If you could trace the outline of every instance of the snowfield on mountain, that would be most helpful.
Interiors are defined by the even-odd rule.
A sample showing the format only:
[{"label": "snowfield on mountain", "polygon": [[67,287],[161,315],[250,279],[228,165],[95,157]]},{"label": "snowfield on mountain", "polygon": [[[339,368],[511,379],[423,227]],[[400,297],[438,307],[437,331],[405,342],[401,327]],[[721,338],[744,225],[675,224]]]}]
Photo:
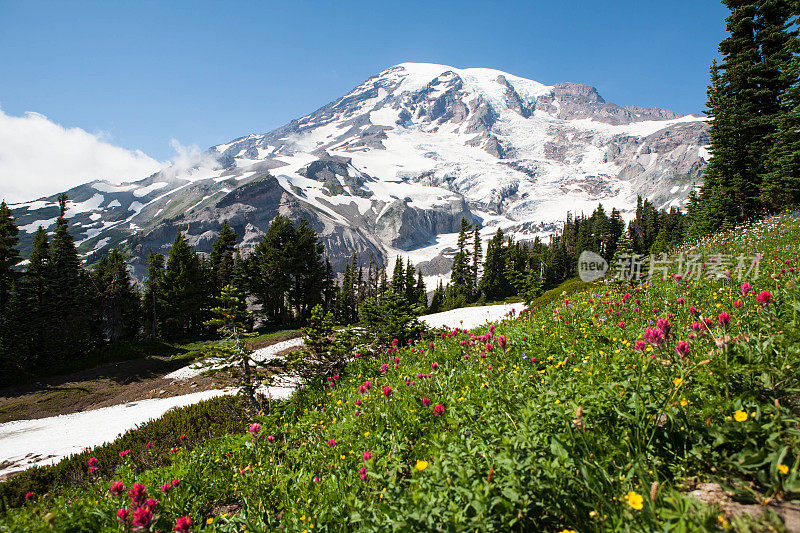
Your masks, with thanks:
[{"label": "snowfield on mountain", "polygon": [[[312,113],[266,134],[253,134],[211,148],[187,165],[172,166],[138,182],[116,185],[97,180],[69,190],[71,229],[84,254],[101,253],[117,245],[130,251],[135,275],[141,279],[148,250],[165,251],[180,228],[199,251],[207,252],[222,223],[227,220],[242,239],[242,250],[247,255],[277,213],[308,220],[320,234],[335,270],[341,272],[353,251],[387,265],[399,254],[413,256],[428,280],[448,274],[461,217],[480,222],[486,239],[498,228],[518,240],[551,233],[568,212],[591,212],[600,201],[609,209],[616,207],[629,219],[637,193],[664,207],[681,207],[707,162],[708,124],[704,118],[656,108],[622,107],[605,101],[592,86],[573,83],[547,85],[489,68],[459,69],[442,64],[402,63],[373,76],[347,94]],[[23,252],[27,251],[36,228],[54,225],[58,209],[55,196],[12,206],[20,225]]]}]

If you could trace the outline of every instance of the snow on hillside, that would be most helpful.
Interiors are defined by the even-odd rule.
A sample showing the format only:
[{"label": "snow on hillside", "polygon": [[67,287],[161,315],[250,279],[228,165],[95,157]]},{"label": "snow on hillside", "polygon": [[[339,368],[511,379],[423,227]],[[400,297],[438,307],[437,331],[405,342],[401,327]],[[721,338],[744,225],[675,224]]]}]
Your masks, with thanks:
[{"label": "snow on hillside", "polygon": [[429,327],[435,328],[447,326],[451,328],[458,327],[464,329],[472,329],[490,322],[494,322],[500,320],[513,311],[517,313],[526,307],[521,303],[514,304],[502,304],[478,307],[468,307],[422,316],[421,320],[426,323]]},{"label": "snow on hillside", "polygon": [[53,464],[65,457],[111,441],[123,433],[146,421],[158,418],[171,408],[189,405],[224,394],[229,394],[228,390],[209,390],[181,396],[146,400],[65,415],[39,419],[15,421],[0,424],[0,461],[4,466],[0,468],[0,474],[6,474],[37,466]]}]

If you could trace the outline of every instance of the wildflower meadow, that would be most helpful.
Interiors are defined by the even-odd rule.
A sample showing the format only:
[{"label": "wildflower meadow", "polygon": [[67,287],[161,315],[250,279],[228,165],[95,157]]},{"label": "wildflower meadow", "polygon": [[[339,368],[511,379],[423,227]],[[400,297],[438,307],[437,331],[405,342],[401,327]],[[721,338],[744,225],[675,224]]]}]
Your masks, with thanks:
[{"label": "wildflower meadow", "polygon": [[[0,517],[0,531],[298,531],[538,531],[783,530],[782,506],[800,496],[800,428],[797,369],[800,360],[800,289],[797,278],[800,226],[798,214],[783,214],[684,246],[680,252],[705,256],[759,252],[762,256],[757,277],[741,280],[706,263],[700,275],[687,280],[679,273],[637,284],[600,280],[545,304],[516,309],[499,322],[466,332],[457,325],[379,346],[363,347],[341,373],[321,377],[299,389],[292,398],[242,425],[240,433],[198,442],[170,437],[171,456],[166,465],[142,469],[140,455],[122,453],[113,470],[90,458],[83,476],[43,494],[20,494],[18,505]],[[697,482],[717,481],[734,500],[758,505],[760,514],[732,516],[689,495]]]}]

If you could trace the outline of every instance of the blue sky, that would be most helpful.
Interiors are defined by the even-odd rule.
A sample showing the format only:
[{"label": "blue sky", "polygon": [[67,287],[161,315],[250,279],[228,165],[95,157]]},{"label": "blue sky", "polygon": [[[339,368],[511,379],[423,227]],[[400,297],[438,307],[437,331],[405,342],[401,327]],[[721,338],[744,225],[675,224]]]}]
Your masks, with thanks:
[{"label": "blue sky", "polygon": [[13,117],[33,110],[66,127],[78,127],[93,133],[102,132],[106,141],[130,149],[139,149],[162,162],[173,155],[170,139],[203,148],[254,132],[265,132],[324,105],[386,67],[405,61],[435,62],[461,67],[492,67],[548,84],[566,80],[595,85],[606,99],[619,104],[656,105],[684,113],[703,111],[709,64],[724,33],[725,8],[713,0],[646,1],[394,2],[214,2],[202,1],[112,2],[0,1],[0,110]]}]

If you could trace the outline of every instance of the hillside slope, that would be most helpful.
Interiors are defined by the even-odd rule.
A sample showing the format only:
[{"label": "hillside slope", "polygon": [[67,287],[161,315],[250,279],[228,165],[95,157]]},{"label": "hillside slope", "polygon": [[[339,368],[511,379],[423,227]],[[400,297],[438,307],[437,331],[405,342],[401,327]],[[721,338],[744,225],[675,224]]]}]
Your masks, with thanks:
[{"label": "hillside slope", "polygon": [[[800,220],[795,212],[743,227],[678,250],[667,279],[660,276],[635,287],[603,282],[542,308],[511,315],[494,326],[467,331],[452,328],[405,348],[376,348],[377,357],[357,359],[344,374],[299,390],[284,408],[258,418],[262,425],[251,432],[176,449],[172,465],[138,473],[138,463],[82,481],[86,486],[65,489],[63,496],[38,498],[0,520],[0,530],[31,531],[67,530],[71,527],[117,531],[116,509],[132,505],[129,495],[116,496],[108,492],[110,480],[144,484],[148,496],[158,497],[154,527],[171,530],[177,517],[190,515],[195,529],[229,531],[286,529],[291,531],[378,530],[626,531],[742,529],[755,521],[781,530],[797,517],[790,502],[800,496],[800,424],[796,367],[800,360],[797,269]],[[688,492],[699,483],[717,481],[732,491],[737,503],[722,495],[717,500],[723,510],[703,504]],[[177,477],[181,485],[159,496],[157,487]],[[764,255],[755,269],[751,259],[756,252]]]}]

